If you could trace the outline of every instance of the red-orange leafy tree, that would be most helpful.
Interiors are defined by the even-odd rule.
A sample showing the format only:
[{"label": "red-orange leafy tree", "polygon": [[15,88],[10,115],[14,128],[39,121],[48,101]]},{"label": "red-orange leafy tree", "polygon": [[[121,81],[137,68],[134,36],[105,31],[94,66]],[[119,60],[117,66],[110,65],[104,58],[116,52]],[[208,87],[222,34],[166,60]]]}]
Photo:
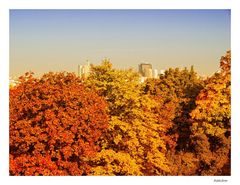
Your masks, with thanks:
[{"label": "red-orange leafy tree", "polygon": [[15,87],[10,89],[10,175],[87,175],[90,169],[88,163],[89,158],[93,157],[100,147],[95,144],[108,126],[108,118],[106,109],[107,105],[104,100],[95,93],[89,90],[85,89],[80,80],[74,74],[68,73],[49,73],[44,75],[40,78],[34,78],[31,73],[26,73],[26,75],[19,78],[20,84]]}]

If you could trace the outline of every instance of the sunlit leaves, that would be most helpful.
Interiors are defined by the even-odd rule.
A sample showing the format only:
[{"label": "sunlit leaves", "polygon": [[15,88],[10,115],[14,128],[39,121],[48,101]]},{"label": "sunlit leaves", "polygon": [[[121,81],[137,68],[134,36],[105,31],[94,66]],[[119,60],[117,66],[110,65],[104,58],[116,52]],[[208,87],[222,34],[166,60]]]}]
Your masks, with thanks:
[{"label": "sunlit leaves", "polygon": [[114,69],[109,60],[104,60],[101,65],[91,66],[91,72],[88,78],[81,79],[70,73],[48,73],[39,78],[35,78],[31,72],[19,78],[19,83],[15,86],[10,88],[10,175],[155,175],[230,175],[231,106],[231,76],[230,69],[231,55],[228,51],[220,60],[220,71],[204,80],[196,74],[193,68],[187,69],[170,68],[158,79],[148,79],[145,83],[140,83],[138,74],[131,69],[124,70]]},{"label": "sunlit leaves", "polygon": [[[203,166],[200,167],[201,171],[200,174],[205,175],[217,175],[221,174],[223,170],[228,174],[230,173],[229,165],[230,161],[229,157],[230,153],[230,136],[231,108],[231,96],[230,92],[231,84],[230,78],[231,54],[229,50],[225,56],[221,57],[220,63],[221,71],[215,74],[211,77],[206,80],[206,85],[204,89],[200,92],[196,99],[196,107],[191,113],[191,117],[193,118],[192,133],[192,137],[194,142],[200,133],[201,137],[205,137],[202,143],[195,143],[195,149],[200,148],[204,149],[204,153],[197,149],[196,153],[200,159]],[[207,156],[206,153],[212,154]],[[228,166],[228,169],[225,167]]]},{"label": "sunlit leaves", "polygon": [[[92,66],[92,72],[89,77],[89,79],[85,82],[89,87],[94,88],[107,100],[109,107],[110,121],[108,130],[102,139],[102,148],[113,152],[114,151],[118,153],[127,153],[130,159],[136,162],[141,173],[147,175],[159,175],[163,174],[163,171],[169,171],[164,151],[166,150],[165,141],[161,138],[161,134],[165,132],[166,130],[163,123],[159,122],[160,120],[154,109],[157,109],[158,103],[148,95],[144,95],[141,89],[141,85],[139,82],[139,75],[130,69],[128,70],[119,70],[113,69],[111,63],[108,61],[103,61],[102,65],[98,66]],[[130,170],[135,166],[127,166]],[[112,168],[100,168],[103,170]],[[101,172],[109,174],[111,172]]]},{"label": "sunlit leaves", "polygon": [[81,175],[89,171],[88,165],[85,161],[85,157],[90,157],[95,155],[99,148],[96,144],[103,131],[107,128],[108,122],[108,116],[106,110],[106,104],[104,100],[91,90],[87,90],[82,84],[80,79],[73,74],[69,73],[49,73],[44,75],[40,78],[34,78],[30,72],[18,80],[22,82],[14,88],[10,89],[10,175]]},{"label": "sunlit leaves", "polygon": [[96,165],[91,168],[91,175],[110,175],[108,176],[117,175],[135,175],[133,176],[139,175],[143,175],[140,169],[140,167],[136,162],[128,153],[120,152],[116,152],[112,150],[102,150],[101,152],[97,154],[96,158],[94,158],[91,160],[94,165]]}]

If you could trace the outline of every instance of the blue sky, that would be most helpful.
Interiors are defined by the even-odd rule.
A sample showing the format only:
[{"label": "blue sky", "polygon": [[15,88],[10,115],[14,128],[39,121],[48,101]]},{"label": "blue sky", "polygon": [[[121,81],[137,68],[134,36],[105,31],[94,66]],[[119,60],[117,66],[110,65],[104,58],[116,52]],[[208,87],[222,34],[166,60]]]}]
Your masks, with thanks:
[{"label": "blue sky", "polygon": [[127,68],[131,67],[137,69],[139,63],[144,62],[151,63],[153,67],[159,70],[171,67],[189,67],[193,64],[196,71],[202,75],[209,75],[218,70],[220,57],[230,48],[230,34],[231,14],[230,10],[10,10],[10,76],[19,76],[30,70],[34,72],[38,75],[51,71],[62,71],[77,72],[77,64],[83,64],[88,60],[94,64],[100,64],[101,60],[109,57],[115,68]]}]

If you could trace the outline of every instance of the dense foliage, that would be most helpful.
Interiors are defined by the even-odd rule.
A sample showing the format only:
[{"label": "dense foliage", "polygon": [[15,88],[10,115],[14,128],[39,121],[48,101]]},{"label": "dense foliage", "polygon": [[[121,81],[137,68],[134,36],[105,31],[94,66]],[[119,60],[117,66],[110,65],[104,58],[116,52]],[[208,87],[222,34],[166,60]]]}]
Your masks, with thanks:
[{"label": "dense foliage", "polygon": [[199,174],[204,175],[215,175],[230,174],[230,131],[231,127],[230,123],[231,119],[231,93],[230,68],[231,56],[230,52],[227,52],[226,56],[222,57],[220,63],[221,68],[220,72],[215,74],[207,80],[206,85],[202,91],[199,94],[196,99],[196,107],[191,113],[191,118],[193,119],[193,123],[191,129],[192,132],[191,139],[193,143],[196,156],[199,160],[201,165],[198,171]]},{"label": "dense foliage", "polygon": [[33,77],[31,73],[27,73],[26,75],[20,78],[21,84],[10,90],[10,175],[80,175],[87,174],[90,169],[87,163],[87,159],[94,156],[96,152],[100,149],[96,143],[101,135],[108,125],[108,118],[105,101],[95,93],[86,89],[82,84],[81,81],[72,74],[57,73],[57,74],[50,73],[45,75],[39,79]]},{"label": "dense foliage", "polygon": [[114,69],[110,61],[104,60],[101,65],[91,67],[91,72],[88,78],[81,79],[70,73],[49,73],[39,78],[34,78],[30,72],[19,79],[20,83],[16,86],[10,88],[10,175],[17,175],[230,175],[230,157],[231,119],[230,102],[231,96],[230,89],[231,85],[230,76],[231,56],[230,51],[220,59],[220,71],[205,79],[199,77],[192,66],[191,69],[169,69],[157,79],[147,79],[144,83],[140,83],[139,74],[130,69],[126,70]]}]

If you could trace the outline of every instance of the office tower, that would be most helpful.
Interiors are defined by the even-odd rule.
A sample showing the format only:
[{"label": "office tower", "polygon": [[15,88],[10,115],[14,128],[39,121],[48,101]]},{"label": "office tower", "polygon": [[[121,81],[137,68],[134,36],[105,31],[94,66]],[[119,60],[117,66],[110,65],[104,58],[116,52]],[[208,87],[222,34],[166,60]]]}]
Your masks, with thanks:
[{"label": "office tower", "polygon": [[153,78],[158,78],[158,71],[159,70],[155,69],[153,71]]},{"label": "office tower", "polygon": [[90,72],[90,64],[87,60],[87,64],[85,65],[78,65],[78,76],[82,78],[87,78],[89,76]]},{"label": "office tower", "polygon": [[141,76],[149,78],[152,78],[152,65],[147,63],[141,63],[139,66],[139,72],[141,75]]}]

